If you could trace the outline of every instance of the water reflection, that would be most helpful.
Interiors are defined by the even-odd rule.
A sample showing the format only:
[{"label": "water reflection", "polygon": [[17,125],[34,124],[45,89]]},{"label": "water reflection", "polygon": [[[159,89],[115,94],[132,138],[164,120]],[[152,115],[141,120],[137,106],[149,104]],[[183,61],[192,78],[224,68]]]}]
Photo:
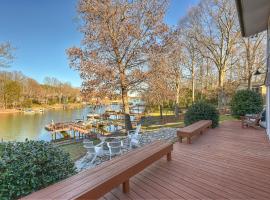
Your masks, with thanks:
[{"label": "water reflection", "polygon": [[45,111],[42,115],[41,113],[33,114],[24,114],[20,113],[12,114],[0,114],[0,140],[2,139],[5,141],[23,141],[27,138],[37,140],[44,140],[49,141],[51,138],[50,134],[44,129],[45,125],[51,122],[52,119],[55,122],[65,122],[72,121],[76,119],[86,119],[86,115],[90,112],[90,107],[86,107],[81,109],[65,110],[55,110]]}]

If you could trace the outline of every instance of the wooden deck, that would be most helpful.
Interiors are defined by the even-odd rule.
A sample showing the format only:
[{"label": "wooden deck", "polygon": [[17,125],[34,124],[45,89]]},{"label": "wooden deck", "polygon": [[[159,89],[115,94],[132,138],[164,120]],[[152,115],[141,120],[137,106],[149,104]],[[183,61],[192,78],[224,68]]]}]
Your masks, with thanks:
[{"label": "wooden deck", "polygon": [[225,122],[218,128],[210,130],[200,137],[193,139],[191,146],[184,143],[175,143],[171,162],[167,162],[165,158],[155,163],[131,179],[129,194],[123,194],[120,186],[105,195],[102,199],[111,199],[115,200],[120,199],[261,199],[270,200],[270,146],[265,131],[260,131],[250,128],[242,130],[240,122]]}]

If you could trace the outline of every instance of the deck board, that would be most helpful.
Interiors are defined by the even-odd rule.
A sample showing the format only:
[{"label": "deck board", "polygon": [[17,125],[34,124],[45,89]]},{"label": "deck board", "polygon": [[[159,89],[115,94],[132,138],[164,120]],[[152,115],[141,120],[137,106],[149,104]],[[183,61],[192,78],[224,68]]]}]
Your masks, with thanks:
[{"label": "deck board", "polygon": [[171,162],[167,162],[165,158],[153,164],[131,179],[131,191],[127,194],[122,193],[120,186],[105,195],[104,198],[108,200],[111,199],[266,199],[270,199],[270,145],[264,130],[257,130],[250,128],[242,129],[240,121],[229,121],[221,124],[218,128],[209,130],[201,136],[194,138],[191,145],[183,143],[175,143]]}]

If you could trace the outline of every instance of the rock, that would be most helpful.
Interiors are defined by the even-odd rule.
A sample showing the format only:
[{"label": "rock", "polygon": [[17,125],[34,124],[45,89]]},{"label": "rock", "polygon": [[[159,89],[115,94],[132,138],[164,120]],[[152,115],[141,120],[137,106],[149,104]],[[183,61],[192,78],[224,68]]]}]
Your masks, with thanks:
[{"label": "rock", "polygon": [[[172,142],[176,141],[177,137],[176,133],[177,129],[175,128],[162,128],[157,131],[154,131],[143,133],[139,141],[139,147],[146,145],[154,141],[159,140],[171,141]],[[95,167],[106,161],[110,160],[109,154],[108,150],[104,150],[105,154],[101,157],[97,157],[93,163],[91,163],[91,159],[87,158],[87,156],[85,156],[74,163],[76,167],[78,172],[86,169],[90,169]],[[122,154],[124,154],[135,149],[137,147],[130,149],[129,140],[127,137],[123,142]]]}]

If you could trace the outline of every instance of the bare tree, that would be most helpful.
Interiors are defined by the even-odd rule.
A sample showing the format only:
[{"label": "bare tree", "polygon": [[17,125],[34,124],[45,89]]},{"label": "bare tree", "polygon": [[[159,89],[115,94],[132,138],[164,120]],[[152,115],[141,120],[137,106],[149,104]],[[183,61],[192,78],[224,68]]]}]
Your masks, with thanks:
[{"label": "bare tree", "polygon": [[0,45],[0,67],[5,67],[9,66],[10,61],[14,60],[13,59],[13,57],[12,53],[13,49],[10,44],[11,43],[3,43],[1,44]]},{"label": "bare tree", "polygon": [[130,129],[131,125],[129,115],[128,92],[140,86],[145,79],[147,75],[148,52],[150,52],[153,45],[158,42],[158,37],[167,29],[162,20],[167,6],[167,0],[154,0],[150,1],[146,0],[132,1],[126,0],[116,1],[110,0],[106,1],[94,0],[80,0],[78,6],[78,13],[81,20],[82,24],[80,29],[84,36],[81,49],[75,47],[68,49],[68,54],[71,66],[80,71],[80,74],[83,80],[83,92],[90,93],[96,96],[106,96],[117,93],[121,95],[125,115],[126,129]]},{"label": "bare tree", "polygon": [[192,38],[188,36],[188,33],[181,32],[184,47],[183,49],[184,55],[183,64],[188,71],[188,74],[185,75],[190,77],[191,82],[192,96],[192,103],[194,103],[195,99],[195,87],[196,73],[196,69],[198,66],[198,51],[196,47],[196,44]]},{"label": "bare tree", "polygon": [[160,116],[161,120],[163,117],[163,106],[164,102],[171,100],[174,100],[174,92],[167,81],[170,79],[167,72],[164,68],[161,61],[157,61],[155,58],[155,62],[152,63],[150,72],[148,78],[146,82],[148,87],[143,96],[145,101],[149,104],[152,105],[157,105],[159,106]]},{"label": "bare tree", "polygon": [[186,19],[188,26],[187,26],[192,34],[193,39],[197,42],[197,46],[204,58],[207,58],[212,61],[215,65],[218,72],[218,82],[219,98],[218,102],[219,104],[219,108],[223,107],[223,102],[224,94],[223,90],[227,71],[232,64],[231,63],[237,62],[230,58],[234,52],[234,48],[240,33],[237,27],[236,18],[237,14],[232,0],[202,0],[198,6],[192,9]]},{"label": "bare tree", "polygon": [[242,69],[244,69],[243,78],[248,84],[248,89],[251,89],[251,84],[252,78],[254,74],[257,70],[263,70],[266,58],[265,57],[265,48],[266,50],[265,41],[265,33],[261,33],[256,36],[257,37],[249,38],[245,38],[241,37],[240,43],[240,47],[239,49],[241,58],[240,63],[240,65],[243,65]]},{"label": "bare tree", "polygon": [[159,43],[158,48],[154,49],[157,51],[153,51],[151,55],[151,68],[150,77],[155,77],[157,82],[162,79],[163,85],[162,90],[167,90],[160,92],[165,94],[172,93],[174,97],[171,100],[171,94],[169,99],[174,102],[175,110],[175,115],[178,119],[179,115],[179,99],[181,86],[182,70],[182,64],[181,66],[182,58],[182,44],[180,40],[178,40],[178,31],[172,28],[165,33],[162,38],[162,42]]}]

